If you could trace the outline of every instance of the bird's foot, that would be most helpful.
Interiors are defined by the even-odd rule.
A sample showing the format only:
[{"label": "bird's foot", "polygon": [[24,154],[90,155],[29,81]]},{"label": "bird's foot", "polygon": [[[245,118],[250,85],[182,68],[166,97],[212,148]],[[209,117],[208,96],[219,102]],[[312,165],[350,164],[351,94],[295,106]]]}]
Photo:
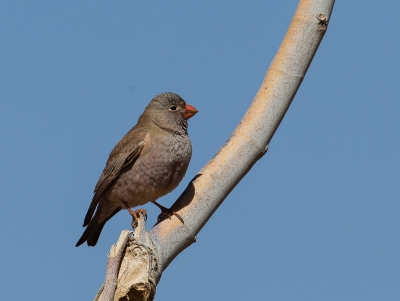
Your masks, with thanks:
[{"label": "bird's foot", "polygon": [[142,214],[144,217],[146,221],[147,219],[147,211],[143,208],[133,211],[125,201],[122,201],[123,204],[128,211],[132,218],[132,222],[131,225],[134,230],[137,227],[138,223],[138,219],[140,218],[140,214]]},{"label": "bird's foot", "polygon": [[142,214],[143,215],[145,220],[147,220],[147,211],[143,208],[141,208],[134,211],[130,210],[132,211],[130,213],[132,217],[132,221],[131,225],[134,230],[136,228],[138,224],[138,220],[140,219],[140,214]]},{"label": "bird's foot", "polygon": [[183,225],[184,223],[184,222],[181,216],[176,212],[171,209],[169,209],[159,204],[155,201],[152,201],[152,203],[156,205],[162,211],[160,215],[158,217],[158,221],[159,221],[165,217],[163,216],[167,216],[170,220],[173,214],[175,216],[182,222]]}]

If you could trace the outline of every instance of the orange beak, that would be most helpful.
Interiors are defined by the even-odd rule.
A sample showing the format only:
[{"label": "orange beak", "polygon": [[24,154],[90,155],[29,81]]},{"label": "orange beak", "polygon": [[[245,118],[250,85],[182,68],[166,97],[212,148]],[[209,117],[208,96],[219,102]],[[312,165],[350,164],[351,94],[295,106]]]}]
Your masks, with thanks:
[{"label": "orange beak", "polygon": [[195,115],[198,111],[196,108],[188,104],[186,104],[185,110],[183,114],[183,118],[186,120],[187,120]]}]

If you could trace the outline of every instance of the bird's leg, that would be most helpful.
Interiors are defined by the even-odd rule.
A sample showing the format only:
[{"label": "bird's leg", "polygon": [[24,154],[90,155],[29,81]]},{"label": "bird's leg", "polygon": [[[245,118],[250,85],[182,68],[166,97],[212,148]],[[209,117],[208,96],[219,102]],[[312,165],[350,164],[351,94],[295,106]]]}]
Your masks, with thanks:
[{"label": "bird's leg", "polygon": [[143,208],[137,209],[139,210],[132,211],[128,204],[124,201],[123,200],[121,201],[125,207],[128,211],[132,218],[132,222],[131,225],[133,229],[135,229],[137,225],[137,221],[140,217],[140,214],[143,214],[144,218],[147,219],[147,211]]},{"label": "bird's leg", "polygon": [[[155,201],[150,201],[154,204],[162,211],[162,214],[164,214],[168,216],[168,218],[171,218],[172,215],[175,215],[184,225],[184,222],[181,216],[177,213],[176,212],[161,205]],[[159,219],[160,221],[160,217],[159,215]]]},{"label": "bird's leg", "polygon": [[132,217],[132,218],[136,218],[136,216],[135,212],[131,210],[131,209],[127,203],[125,201],[121,200],[121,201]]}]

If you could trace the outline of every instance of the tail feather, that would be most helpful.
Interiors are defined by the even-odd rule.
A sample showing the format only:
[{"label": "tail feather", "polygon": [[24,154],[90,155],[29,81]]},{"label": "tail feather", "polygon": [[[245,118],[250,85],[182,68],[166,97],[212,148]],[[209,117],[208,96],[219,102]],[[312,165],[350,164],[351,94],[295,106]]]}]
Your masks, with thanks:
[{"label": "tail feather", "polygon": [[85,242],[87,242],[88,246],[95,246],[97,243],[102,230],[106,222],[122,209],[118,207],[104,220],[100,223],[98,222],[99,212],[99,208],[93,218],[91,219],[81,237],[78,241],[76,245],[76,248]]},{"label": "tail feather", "polygon": [[95,246],[97,243],[102,230],[105,224],[105,222],[101,222],[103,223],[100,223],[94,232],[88,237],[86,241],[88,246]]}]

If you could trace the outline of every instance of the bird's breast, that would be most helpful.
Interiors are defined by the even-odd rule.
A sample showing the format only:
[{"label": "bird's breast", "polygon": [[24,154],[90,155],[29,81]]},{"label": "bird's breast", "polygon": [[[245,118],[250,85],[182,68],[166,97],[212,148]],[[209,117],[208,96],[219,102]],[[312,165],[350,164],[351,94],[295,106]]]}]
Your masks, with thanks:
[{"label": "bird's breast", "polygon": [[170,192],[176,188],[186,173],[191,157],[192,150],[190,141],[187,136],[179,136],[173,135],[168,139],[163,139],[153,140],[152,143],[146,145],[146,149],[141,153],[136,161],[130,166],[123,170],[107,194],[107,198],[117,201],[124,200],[132,207],[139,206],[156,199]]}]

